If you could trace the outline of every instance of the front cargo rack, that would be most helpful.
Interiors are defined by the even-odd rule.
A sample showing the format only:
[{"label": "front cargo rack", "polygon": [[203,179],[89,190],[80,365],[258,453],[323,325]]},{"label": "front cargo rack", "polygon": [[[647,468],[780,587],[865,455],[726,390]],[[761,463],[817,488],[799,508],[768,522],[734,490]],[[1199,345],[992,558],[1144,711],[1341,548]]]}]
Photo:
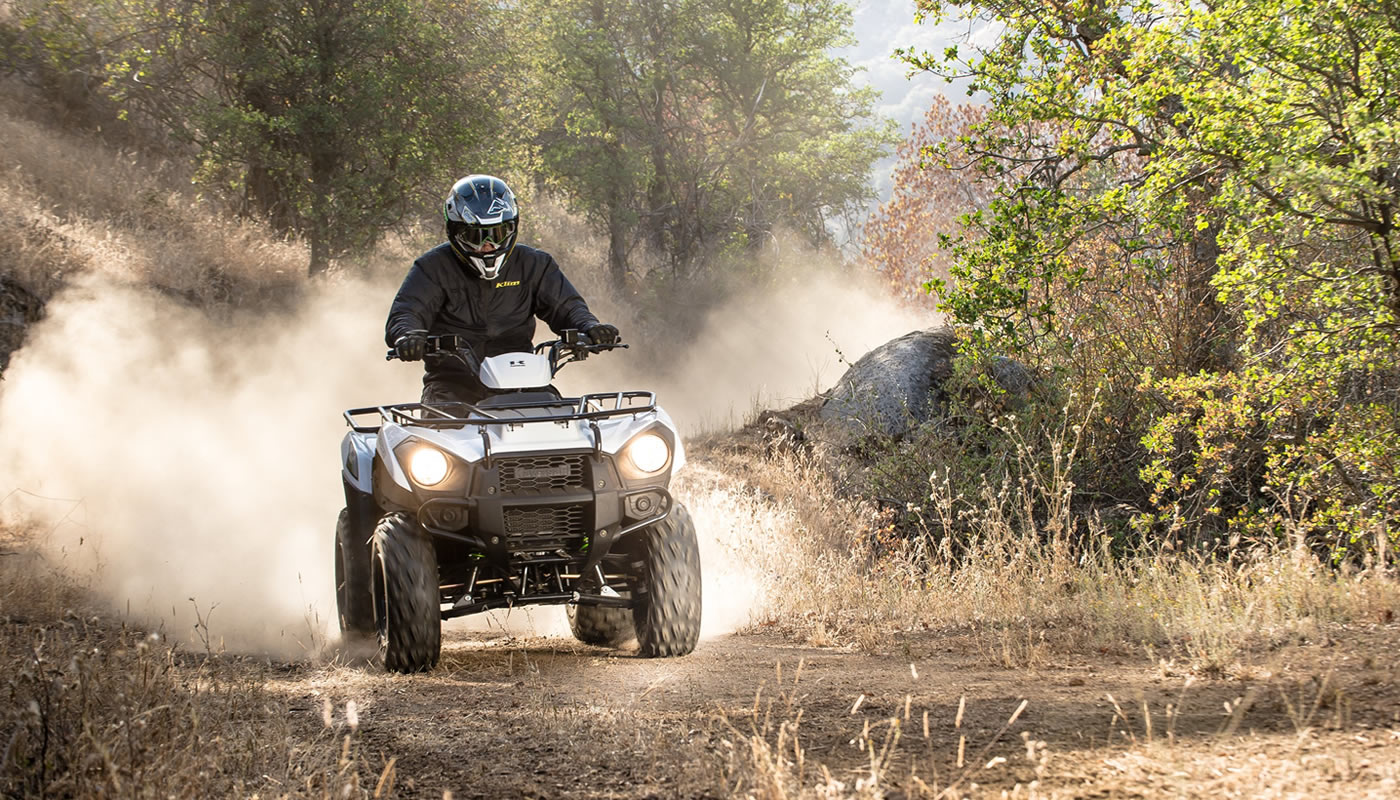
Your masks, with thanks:
[{"label": "front cargo rack", "polygon": [[347,423],[356,433],[377,433],[382,425],[358,425],[355,418],[373,415],[391,423],[439,429],[453,429],[474,426],[590,420],[651,412],[656,409],[655,393],[650,391],[628,391],[607,393],[590,393],[577,398],[553,398],[490,406],[486,408],[469,403],[407,403],[350,409],[342,413]]}]

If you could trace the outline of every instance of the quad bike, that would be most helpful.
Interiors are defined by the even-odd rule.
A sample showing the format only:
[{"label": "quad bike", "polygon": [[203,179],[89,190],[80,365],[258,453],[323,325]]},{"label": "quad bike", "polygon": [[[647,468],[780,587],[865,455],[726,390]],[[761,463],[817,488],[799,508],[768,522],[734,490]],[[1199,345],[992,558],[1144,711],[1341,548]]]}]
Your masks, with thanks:
[{"label": "quad bike", "polygon": [[642,657],[684,656],[697,646],[701,615],[701,571],[696,531],[686,508],[668,493],[671,477],[685,461],[676,427],[650,391],[630,391],[563,398],[550,384],[561,366],[622,345],[594,344],[577,331],[564,331],[560,340],[540,344],[532,353],[512,353],[478,360],[455,336],[429,337],[428,358],[458,358],[475,370],[491,394],[479,403],[409,403],[347,410],[343,415],[351,428],[340,447],[346,504],[336,524],[335,575],[340,626],[345,637],[378,638],[386,669],[401,672],[428,671],[439,662],[441,621],[498,608],[535,604],[567,604],[571,631],[584,643],[615,647],[636,638]]}]

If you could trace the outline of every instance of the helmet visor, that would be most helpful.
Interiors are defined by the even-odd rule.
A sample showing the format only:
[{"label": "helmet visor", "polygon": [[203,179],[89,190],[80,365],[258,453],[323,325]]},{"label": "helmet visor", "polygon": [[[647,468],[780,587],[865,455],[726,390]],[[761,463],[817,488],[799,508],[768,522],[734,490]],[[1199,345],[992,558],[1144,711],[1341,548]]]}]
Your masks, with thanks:
[{"label": "helmet visor", "polygon": [[509,220],[493,225],[468,225],[462,226],[454,234],[454,239],[459,247],[473,252],[481,250],[485,245],[490,244],[495,249],[501,249],[509,245],[515,234],[517,226],[517,220]]}]

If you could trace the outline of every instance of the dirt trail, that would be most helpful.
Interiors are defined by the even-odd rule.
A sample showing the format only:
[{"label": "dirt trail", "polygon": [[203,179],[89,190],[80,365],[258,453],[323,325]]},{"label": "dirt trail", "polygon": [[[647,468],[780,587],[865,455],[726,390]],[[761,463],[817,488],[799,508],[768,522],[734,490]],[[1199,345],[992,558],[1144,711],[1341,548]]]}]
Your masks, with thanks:
[{"label": "dirt trail", "polygon": [[[804,755],[803,786],[818,787],[840,781],[845,796],[871,777],[872,752],[890,754],[877,784],[888,797],[915,796],[958,780],[954,796],[1166,797],[1171,796],[1396,796],[1400,791],[1400,686],[1393,657],[1400,627],[1375,627],[1356,633],[1346,651],[1331,643],[1291,648],[1249,681],[1197,679],[1146,666],[1141,655],[1108,653],[1058,658],[1040,668],[1001,668],[967,634],[921,634],[898,642],[898,652],[873,654],[795,644],[765,631],[708,639],[686,659],[646,660],[553,637],[520,638],[448,628],[440,669],[426,676],[387,676],[374,665],[292,666],[270,680],[271,692],[285,696],[310,738],[322,729],[322,705],[357,703],[361,746],[374,759],[395,757],[399,788],[409,796],[594,798],[717,797],[760,792],[762,782],[777,775],[747,739],[759,730],[771,746],[783,721],[794,722]],[[885,750],[892,718],[900,720],[900,741]],[[957,767],[960,738],[966,736],[964,770]],[[1023,700],[1026,710],[998,737]],[[783,755],[792,762],[791,735],[786,735]]]}]

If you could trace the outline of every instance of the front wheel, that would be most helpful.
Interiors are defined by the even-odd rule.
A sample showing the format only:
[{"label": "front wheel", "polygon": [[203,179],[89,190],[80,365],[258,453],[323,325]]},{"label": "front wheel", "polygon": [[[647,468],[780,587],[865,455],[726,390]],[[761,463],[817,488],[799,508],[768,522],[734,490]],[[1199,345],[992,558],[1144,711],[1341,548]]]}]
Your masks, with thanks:
[{"label": "front wheel", "polygon": [[441,621],[437,557],[429,536],[415,520],[407,514],[396,512],[383,516],[376,527],[371,544],[374,618],[386,669],[403,673],[431,670],[439,662]]},{"label": "front wheel", "polygon": [[337,605],[340,631],[345,639],[366,639],[375,635],[376,631],[371,585],[371,551],[368,536],[355,530],[348,509],[343,509],[339,515],[336,526],[335,557],[335,577]]},{"label": "front wheel", "polygon": [[693,521],[685,507],[678,501],[667,518],[636,533],[633,548],[635,570],[633,618],[641,657],[664,657],[685,655],[693,651],[699,639],[701,616],[701,569],[697,537]]}]

